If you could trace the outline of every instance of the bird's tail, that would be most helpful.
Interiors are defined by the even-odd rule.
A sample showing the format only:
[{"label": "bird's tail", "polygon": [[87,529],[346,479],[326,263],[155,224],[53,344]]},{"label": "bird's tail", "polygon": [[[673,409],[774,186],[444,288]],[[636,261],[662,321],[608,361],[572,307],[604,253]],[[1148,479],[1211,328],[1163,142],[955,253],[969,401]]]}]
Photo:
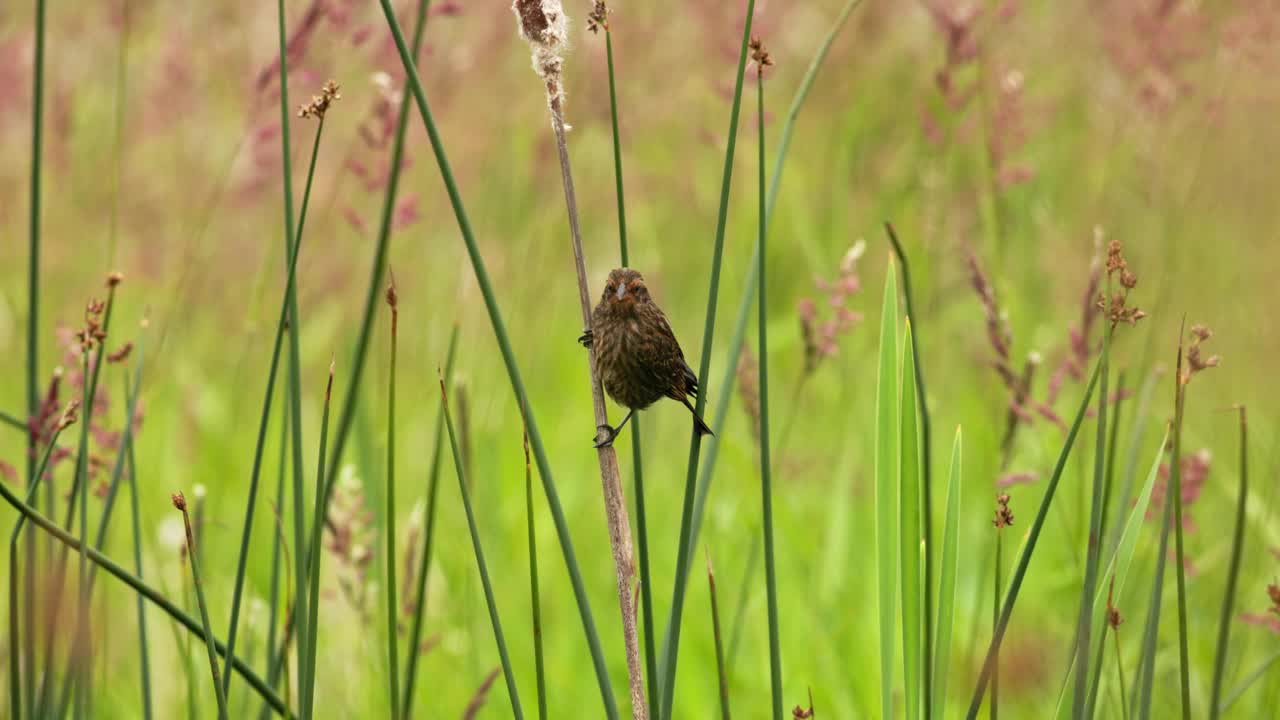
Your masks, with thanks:
[{"label": "bird's tail", "polygon": [[693,418],[695,427],[700,435],[715,435],[711,429],[698,414],[693,406],[686,397],[681,401],[689,410]]}]

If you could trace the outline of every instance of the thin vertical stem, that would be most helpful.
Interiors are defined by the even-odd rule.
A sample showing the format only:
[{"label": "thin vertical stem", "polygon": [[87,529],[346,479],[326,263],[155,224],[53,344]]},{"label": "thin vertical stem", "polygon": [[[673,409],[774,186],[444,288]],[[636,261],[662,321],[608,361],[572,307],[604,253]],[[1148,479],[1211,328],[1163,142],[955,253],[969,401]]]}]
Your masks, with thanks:
[{"label": "thin vertical stem", "polygon": [[1181,491],[1181,440],[1186,388],[1182,374],[1183,356],[1182,337],[1180,333],[1177,367],[1175,378],[1175,410],[1170,470],[1169,491],[1165,498],[1167,502],[1171,500],[1173,508],[1173,530],[1175,537],[1175,568],[1179,637],[1179,668],[1181,703],[1181,714],[1184,720],[1190,720],[1191,715],[1190,700],[1189,663],[1183,530],[1183,513]]},{"label": "thin vertical stem", "polygon": [[226,697],[220,681],[218,659],[214,644],[211,640],[213,636],[200,575],[192,527],[185,499],[182,492],[173,494],[173,504],[181,511],[183,516],[187,548],[187,558],[191,569],[194,589],[199,609],[202,626],[206,640],[205,644],[207,651],[220,720],[226,720],[228,716]]},{"label": "thin vertical stem", "polygon": [[758,193],[758,273],[759,277],[758,304],[758,365],[760,408],[760,458],[762,505],[768,615],[772,701],[772,717],[780,718],[783,712],[781,656],[777,596],[777,573],[774,549],[769,421],[767,315],[766,176],[765,155],[763,62],[757,62]]},{"label": "thin vertical stem", "polygon": [[537,695],[539,716],[540,720],[547,720],[546,688],[540,596],[538,574],[535,517],[533,505],[533,493],[532,470],[527,431],[522,434],[525,459],[526,481],[526,499],[532,615]]},{"label": "thin vertical stem", "polygon": [[1240,438],[1238,503],[1234,530],[1231,556],[1220,619],[1219,632],[1215,654],[1214,672],[1209,713],[1211,720],[1218,718],[1220,711],[1219,706],[1229,640],[1230,626],[1241,562],[1247,509],[1248,483],[1247,417],[1245,407],[1241,404],[1238,408]]},{"label": "thin vertical stem", "polygon": [[[40,400],[38,385],[40,265],[41,177],[42,167],[45,34],[46,4],[44,0],[35,0],[32,106],[32,126],[29,222],[27,347],[26,370],[27,420],[35,418],[39,412]],[[29,533],[26,554],[27,575],[24,588],[25,618],[28,631],[24,651],[24,664],[28,672],[22,691],[27,709],[34,713],[36,681],[34,670],[36,663],[35,634],[35,576],[31,570],[36,564],[35,534]],[[26,452],[27,462],[27,487],[34,487],[37,482],[37,433],[28,427]],[[19,691],[16,686],[9,691],[16,695]],[[54,510],[52,503],[48,509],[51,514]]]},{"label": "thin vertical stem", "polygon": [[[692,429],[682,510],[676,572],[661,662],[662,718],[671,718],[679,653],[682,613],[692,555],[692,524],[702,437],[696,428]],[[709,289],[698,376],[705,379],[709,376],[716,318],[720,276],[736,143],[749,42],[754,18],[755,0],[747,0],[745,16],[726,140],[726,147],[716,231],[710,270]],[[695,405],[695,414],[704,417],[707,393],[699,393]]]},{"label": "thin vertical stem", "polygon": [[[308,652],[305,666],[299,669],[301,682],[305,689],[302,693],[304,703],[301,708],[302,718],[313,717],[315,678],[317,656],[319,581],[322,553],[316,553],[311,559],[308,570],[310,586],[309,591],[313,601],[310,605],[310,617],[306,626],[311,634],[307,642]],[[324,400],[319,444],[315,501],[310,547],[320,547],[323,518],[323,487],[325,476],[325,463],[331,400],[335,366],[331,359]]]},{"label": "thin vertical stem", "polygon": [[1119,703],[1121,708],[1122,720],[1128,720],[1128,708],[1123,661],[1118,633],[1114,628],[1112,633],[1114,640],[1117,670],[1119,682],[1121,703]]},{"label": "thin vertical stem", "polygon": [[722,720],[730,720],[729,690],[726,664],[722,640],[721,625],[714,573],[708,552],[706,559],[714,642],[715,646],[721,716]]},{"label": "thin vertical stem", "polygon": [[[144,720],[150,720],[153,716],[150,661],[144,598],[140,595],[135,595],[139,640],[139,652],[143,714]],[[134,442],[130,442],[125,449],[128,457],[128,480],[130,485],[131,523],[132,542],[136,577],[143,580],[142,545],[142,537],[140,524],[139,501],[137,478],[137,465],[134,448]],[[125,396],[132,395],[129,380],[126,374],[125,381]]]},{"label": "thin vertical stem", "polygon": [[[433,552],[441,457],[444,431],[443,404],[437,413],[430,469],[426,492],[425,522],[423,544],[417,575],[417,587],[414,605],[415,612],[409,637],[405,685],[403,695],[401,717],[413,718],[412,710],[423,623],[426,614],[427,586],[430,563]],[[455,322],[449,340],[445,366],[445,382],[451,381],[460,326]]]},{"label": "thin vertical stem", "polygon": [[469,491],[466,470],[461,458],[457,438],[450,413],[447,393],[442,374],[440,374],[440,385],[446,425],[460,491],[479,574],[481,578],[486,601],[512,707],[513,716],[518,720],[524,720],[513,671],[502,630],[495,597],[487,569]]},{"label": "thin vertical stem", "polygon": [[397,536],[395,506],[395,413],[398,307],[394,278],[394,274],[385,296],[391,313],[390,356],[390,368],[388,385],[387,436],[385,503],[386,606],[389,700],[393,718],[399,718],[400,705],[398,653],[396,565],[398,561],[396,553]]},{"label": "thin vertical stem", "polygon": [[[1086,716],[1088,705],[1090,651],[1092,647],[1093,609],[1101,547],[1102,526],[1105,500],[1107,441],[1107,421],[1110,345],[1113,327],[1109,322],[1104,329],[1101,356],[1101,378],[1099,387],[1093,479],[1091,496],[1089,530],[1087,538],[1085,574],[1081,592],[1077,627],[1073,716],[1078,719]],[[1110,281],[1108,280],[1106,297],[1110,297]]]},{"label": "thin vertical stem", "polygon": [[[1001,576],[1002,564],[1002,544],[1003,532],[997,528],[996,535],[994,559],[993,606],[993,639],[999,627],[999,613],[1002,597],[1002,580]],[[998,720],[999,702],[999,651],[997,647],[992,663],[991,676],[991,695],[989,705],[990,716],[991,720]]]}]

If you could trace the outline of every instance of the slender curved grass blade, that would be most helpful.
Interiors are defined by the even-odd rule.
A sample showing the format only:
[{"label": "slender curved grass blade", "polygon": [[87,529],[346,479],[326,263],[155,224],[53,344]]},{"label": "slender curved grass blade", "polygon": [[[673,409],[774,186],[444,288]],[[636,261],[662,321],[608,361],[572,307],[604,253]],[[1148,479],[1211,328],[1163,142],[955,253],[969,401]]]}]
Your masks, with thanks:
[{"label": "slender curved grass blade", "polygon": [[899,408],[901,427],[900,444],[900,479],[902,620],[905,716],[910,720],[920,717],[923,697],[921,672],[923,660],[923,636],[921,537],[921,493],[920,455],[911,320],[907,318],[901,362],[901,400]]},{"label": "slender curved grass blade", "polygon": [[1219,717],[1219,702],[1228,646],[1231,619],[1240,568],[1247,508],[1248,484],[1247,417],[1245,407],[1241,405],[1238,409],[1239,415],[1240,441],[1238,501],[1231,555],[1226,586],[1221,613],[1219,635],[1215,652],[1214,671],[1210,708],[1210,720]]},{"label": "slender curved grass blade", "polygon": [[[1123,591],[1126,578],[1144,522],[1168,437],[1167,432],[1160,444],[1140,492],[1123,526],[1117,547],[1109,561],[1102,579],[1115,577],[1115,594],[1120,595]],[[1055,718],[1069,717],[1071,704],[1067,700],[1068,690],[1072,685],[1076,670],[1074,661],[1070,661],[1067,674],[1058,700]],[[1091,611],[1096,620],[1105,616],[1108,587],[1104,584],[1100,584],[1093,599]],[[1102,644],[1106,633],[1102,633],[1093,647]]]},{"label": "slender curved grass blade", "polygon": [[895,267],[891,259],[886,276],[882,313],[876,403],[876,445],[874,465],[875,487],[879,633],[881,684],[881,717],[893,717],[893,665],[895,652],[896,602],[898,544],[898,452],[900,427],[898,423],[898,352],[897,348],[898,302]]},{"label": "slender curved grass blade", "polygon": [[962,429],[957,428],[952,448],[942,545],[938,607],[934,661],[932,710],[940,717],[945,717],[946,688],[950,654],[950,647],[955,607],[956,581],[960,555],[960,516],[962,485]]}]

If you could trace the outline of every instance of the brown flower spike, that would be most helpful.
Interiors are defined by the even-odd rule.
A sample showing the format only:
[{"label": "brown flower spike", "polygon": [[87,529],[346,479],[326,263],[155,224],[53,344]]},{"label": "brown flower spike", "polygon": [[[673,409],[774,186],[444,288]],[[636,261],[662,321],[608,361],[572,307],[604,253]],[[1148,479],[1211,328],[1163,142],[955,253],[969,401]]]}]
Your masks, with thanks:
[{"label": "brown flower spike", "polygon": [[1139,320],[1145,317],[1146,313],[1138,308],[1127,305],[1129,292],[1137,286],[1138,278],[1129,268],[1127,261],[1123,254],[1123,246],[1119,240],[1114,239],[1109,242],[1105,269],[1108,277],[1118,280],[1121,289],[1113,294],[1109,301],[1100,293],[1097,300],[1097,307],[1106,313],[1113,327],[1122,321],[1134,325]]},{"label": "brown flower spike", "polygon": [[759,37],[753,37],[750,41],[749,46],[752,61],[756,64],[757,72],[759,76],[763,75],[765,67],[774,65],[773,60],[765,47]]},{"label": "brown flower spike", "polygon": [[664,396],[682,402],[692,414],[695,426],[700,434],[714,434],[697,413],[688,398],[697,396],[699,380],[688,364],[670,325],[662,311],[652,300],[641,273],[629,268],[617,268],[610,273],[604,292],[592,315],[592,329],[579,338],[582,345],[595,348],[596,371],[604,388],[613,399],[630,410],[616,428],[601,427],[608,432],[606,438],[596,444],[597,448],[611,443],[636,410],[643,410]]},{"label": "brown flower spike", "polygon": [[993,522],[994,528],[1001,529],[1013,525],[1014,517],[1009,508],[1008,504],[1011,498],[1009,494],[1001,492],[997,494],[997,505]]},{"label": "brown flower spike", "polygon": [[335,81],[329,80],[322,88],[320,95],[312,97],[311,101],[300,106],[297,115],[301,118],[308,118],[323,119],[331,104],[335,101],[341,99],[339,91],[340,87]]},{"label": "brown flower spike", "polygon": [[608,15],[611,11],[607,8],[606,3],[602,0],[595,0],[592,11],[587,15],[587,29],[594,34],[603,29],[606,33],[610,30],[608,22]]}]

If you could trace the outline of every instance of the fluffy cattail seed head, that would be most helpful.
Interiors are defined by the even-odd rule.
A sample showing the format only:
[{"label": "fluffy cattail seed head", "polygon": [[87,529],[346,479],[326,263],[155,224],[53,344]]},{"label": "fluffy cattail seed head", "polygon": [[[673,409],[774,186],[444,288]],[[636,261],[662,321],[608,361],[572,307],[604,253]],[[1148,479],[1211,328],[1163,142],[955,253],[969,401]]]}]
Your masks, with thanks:
[{"label": "fluffy cattail seed head", "polygon": [[553,107],[553,112],[557,110],[555,106],[564,99],[560,81],[563,64],[562,54],[568,43],[568,19],[559,0],[514,0],[512,8],[517,18],[520,32],[530,45],[533,69],[545,81],[549,101]]}]

